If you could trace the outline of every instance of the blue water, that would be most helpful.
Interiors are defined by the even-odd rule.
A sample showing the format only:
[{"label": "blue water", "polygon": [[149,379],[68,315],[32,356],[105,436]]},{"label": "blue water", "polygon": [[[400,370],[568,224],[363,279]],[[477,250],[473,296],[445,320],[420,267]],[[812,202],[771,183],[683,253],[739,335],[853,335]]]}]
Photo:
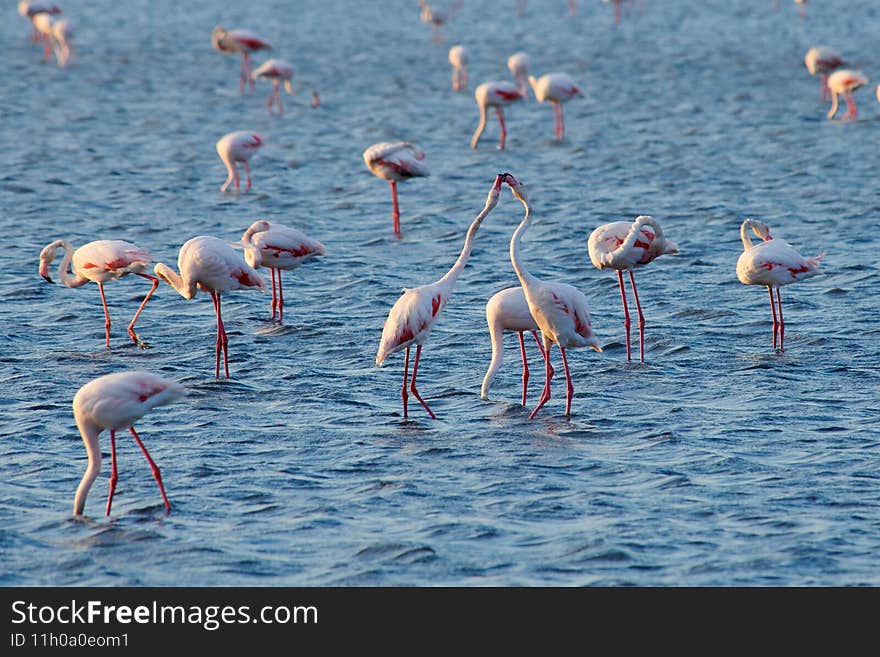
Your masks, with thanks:
[{"label": "blue water", "polygon": [[[806,20],[789,1],[774,11],[771,0],[651,0],[615,27],[609,5],[585,0],[572,18],[563,2],[535,2],[517,19],[513,2],[466,2],[435,45],[415,3],[288,2],[261,0],[222,10],[215,1],[64,2],[77,27],[78,63],[64,70],[45,62],[12,4],[5,8],[0,183],[0,381],[0,585],[880,585],[880,306],[878,165],[880,54],[875,47],[880,8],[875,0],[828,0],[810,3]],[[432,422],[415,403],[406,422],[400,408],[401,353],[380,369],[373,364],[383,322],[401,289],[435,281],[450,267],[496,173],[506,169],[527,184],[536,216],[523,244],[528,267],[538,277],[573,284],[586,294],[603,352],[569,351],[576,398],[566,419],[561,376],[545,409],[529,420],[544,378],[533,347],[529,409],[519,406],[520,367],[513,335],[490,402],[480,401],[479,387],[490,353],[483,306],[492,293],[516,283],[507,246],[523,210],[507,191],[480,231],[471,260],[423,353],[419,388],[441,419]],[[98,289],[47,285],[37,274],[38,253],[51,240],[127,239],[174,265],[180,244],[199,233],[233,240],[257,218],[293,225],[327,245],[327,257],[285,275],[285,325],[268,323],[268,295],[235,291],[224,298],[233,379],[213,380],[214,314],[206,294],[188,302],[163,283],[137,323],[151,350],[137,350],[124,331],[147,285],[135,276],[107,285],[113,323],[112,348],[105,351]],[[87,459],[70,410],[75,390],[97,375],[143,368],[183,382],[188,397],[148,414],[136,426],[161,469],[174,511],[165,518],[157,488],[138,449],[126,435],[119,440],[120,479],[111,519],[103,517],[109,461],[91,493],[83,522],[71,519],[73,496]],[[626,363],[617,278],[590,265],[585,242],[593,227],[650,213],[682,250],[636,272],[648,324],[646,364]],[[467,146],[478,117],[471,90],[483,80],[507,78],[506,57],[518,49],[530,53],[533,72],[568,71],[587,93],[565,105],[567,142],[552,143],[552,108],[532,102],[508,108],[508,150],[497,152],[498,125],[492,120],[477,152]],[[736,281],[740,222],[755,216],[807,256],[826,251],[822,276],[785,288],[786,353],[773,353],[766,291]],[[291,60],[302,94],[286,97],[283,118],[267,116],[265,83],[252,94],[238,94],[238,59],[211,50],[210,33],[215,24],[252,29],[276,44],[274,55]],[[850,125],[826,120],[817,80],[806,73],[802,55],[815,44],[833,45],[874,82],[856,93],[860,119]],[[410,139],[425,151],[434,175],[400,185],[402,239],[392,237],[389,186],[365,169],[360,153],[373,142]],[[220,194],[225,172],[213,148],[219,136],[241,128],[263,133],[268,142],[252,162],[253,191]],[[446,49],[460,41],[471,54],[469,90],[453,93]],[[321,93],[318,109],[308,103],[312,87]]]}]

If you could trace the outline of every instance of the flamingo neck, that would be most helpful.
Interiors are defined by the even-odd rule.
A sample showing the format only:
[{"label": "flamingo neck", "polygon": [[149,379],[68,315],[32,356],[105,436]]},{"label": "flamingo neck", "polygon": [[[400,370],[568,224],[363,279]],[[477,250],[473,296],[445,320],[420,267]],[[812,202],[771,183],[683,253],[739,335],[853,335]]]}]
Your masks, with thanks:
[{"label": "flamingo neck", "polygon": [[451,268],[438,282],[438,284],[448,289],[450,293],[456,282],[460,274],[463,270],[470,255],[476,234],[486,216],[494,209],[487,204],[472,222],[468,229],[462,251]]},{"label": "flamingo neck", "polygon": [[185,282],[181,276],[169,266],[163,263],[157,263],[154,267],[154,272],[159,278],[173,287],[182,296],[186,299],[191,299],[195,296],[197,289],[196,282],[193,280]]},{"label": "flamingo neck", "polygon": [[475,150],[481,136],[485,129],[487,121],[487,109],[485,103],[479,103],[479,122],[471,141],[470,147]]},{"label": "flamingo neck", "polygon": [[68,241],[61,241],[60,245],[64,250],[64,255],[57,271],[58,278],[68,287],[78,287],[83,285],[89,280],[75,272],[71,274],[71,264],[74,252],[73,246]]},{"label": "flamingo neck", "polygon": [[752,248],[752,244],[751,240],[749,236],[749,231],[752,225],[751,220],[747,220],[742,223],[740,231],[742,243],[745,251],[747,251]]},{"label": "flamingo neck", "polygon": [[510,256],[513,267],[523,287],[526,288],[530,285],[536,283],[537,279],[528,272],[525,267],[520,258],[520,244],[522,236],[530,225],[531,219],[530,205],[526,200],[520,199],[525,209],[525,216],[515,231],[511,239],[510,246]]},{"label": "flamingo neck", "polygon": [[98,442],[98,436],[100,432],[100,428],[93,424],[77,419],[77,424],[83,439],[88,456],[88,465],[76,491],[74,503],[74,515],[79,516],[83,514],[85,503],[91,487],[100,472],[101,464],[101,454]]}]

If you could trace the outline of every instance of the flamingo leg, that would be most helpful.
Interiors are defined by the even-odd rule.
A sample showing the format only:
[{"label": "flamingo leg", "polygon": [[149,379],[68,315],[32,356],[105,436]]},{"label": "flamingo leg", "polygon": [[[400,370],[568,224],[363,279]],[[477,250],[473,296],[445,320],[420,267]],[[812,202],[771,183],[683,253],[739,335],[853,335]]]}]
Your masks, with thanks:
[{"label": "flamingo leg", "polygon": [[560,346],[567,386],[566,397],[566,408],[565,415],[570,417],[571,400],[572,402],[574,388],[570,373],[569,366],[568,366],[566,353],[564,348]]},{"label": "flamingo leg", "polygon": [[631,349],[630,330],[631,324],[625,292],[622,271],[618,270],[617,272],[624,312],[624,318],[625,316],[624,324],[626,336],[626,350],[627,360],[631,361]]},{"label": "flamingo leg", "polygon": [[633,271],[629,269],[629,275],[637,308],[638,316],[638,321],[640,344],[640,361],[644,363],[645,339],[645,321],[637,291],[636,283],[635,283]]},{"label": "flamingo leg", "polygon": [[522,405],[525,406],[526,402],[527,386],[529,378],[529,371],[524,340],[523,331],[519,331],[518,333],[521,351],[521,355],[523,364],[522,387]]},{"label": "flamingo leg", "polygon": [[390,183],[392,198],[392,207],[393,231],[395,235],[400,235],[399,212],[398,198],[396,181],[391,180]]},{"label": "flamingo leg", "polygon": [[160,470],[153,460],[133,427],[130,427],[130,431],[135,440],[145,456],[150,466],[153,475],[159,487],[166,510],[166,514],[170,513],[171,507],[166,494],[162,480]]},{"label": "flamingo leg", "polygon": [[615,23],[618,24],[621,22],[621,0],[614,0],[614,15]]},{"label": "flamingo leg", "polygon": [[246,53],[242,53],[241,56],[240,83],[240,93],[244,92],[246,87],[247,73],[247,57]]},{"label": "flamingo leg", "polygon": [[110,514],[112,503],[118,478],[116,454],[115,430],[110,430],[111,460],[111,474],[109,482],[109,492],[105,515],[109,516]]},{"label": "flamingo leg", "polygon": [[857,118],[857,111],[855,103],[853,94],[850,92],[848,92],[843,95],[847,105],[847,110],[846,114],[841,118],[846,119],[853,119],[853,120]]},{"label": "flamingo leg", "polygon": [[503,150],[505,148],[506,138],[506,128],[503,110],[501,107],[496,107],[496,114],[499,122],[500,128],[500,140],[498,148]]},{"label": "flamingo leg", "polygon": [[[252,184],[250,171],[249,170],[249,164],[247,160],[243,160],[243,165],[246,175],[246,187],[248,190],[251,189]],[[238,185],[235,186],[238,187]]]},{"label": "flamingo leg", "polygon": [[272,289],[272,295],[270,304],[270,308],[272,313],[271,319],[274,320],[275,318],[277,306],[276,276],[276,268],[270,268],[271,279]]},{"label": "flamingo leg", "polygon": [[776,291],[777,297],[779,316],[779,326],[778,330],[779,336],[779,351],[784,353],[784,334],[785,328],[783,315],[782,310],[782,306],[781,295],[778,287]]},{"label": "flamingo leg", "polygon": [[554,127],[556,139],[559,141],[563,141],[564,137],[564,121],[562,104],[558,102],[553,102],[554,118]]},{"label": "flamingo leg", "polygon": [[554,371],[550,364],[550,356],[553,343],[545,340],[545,351],[544,355],[545,363],[545,385],[542,394],[536,407],[529,415],[529,419],[533,419],[537,413],[550,398],[551,396],[551,389],[550,387],[551,381]]},{"label": "flamingo leg", "polygon": [[141,340],[139,336],[135,333],[134,328],[135,324],[148,301],[158,286],[159,282],[158,278],[142,273],[137,273],[137,275],[142,277],[151,281],[151,288],[144,298],[141,304],[132,319],[128,327],[128,333],[137,346],[143,349],[149,348],[149,345]]},{"label": "flamingo leg", "polygon": [[102,302],[103,309],[105,316],[105,344],[106,348],[110,349],[110,333],[111,323],[103,286],[103,283],[97,282]]},{"label": "flamingo leg", "polygon": [[768,286],[768,290],[770,302],[772,317],[773,347],[775,351],[777,344],[777,336],[779,324],[778,323],[776,310],[772,287]]},{"label": "flamingo leg", "polygon": [[821,100],[825,101],[829,100],[830,96],[829,89],[827,83],[828,77],[828,73],[823,71],[821,74]]},{"label": "flamingo leg", "polygon": [[283,295],[283,290],[281,276],[281,269],[277,269],[278,281],[278,303],[279,323],[283,322],[283,308],[284,304]]},{"label": "flamingo leg", "polygon": [[220,355],[222,350],[224,361],[225,373],[227,380],[229,377],[228,354],[228,339],[222,319],[221,308],[221,293],[212,291],[211,294],[214,305],[217,318],[217,337],[215,345],[215,378],[219,378],[219,373]]},{"label": "flamingo leg", "polygon": [[404,419],[408,419],[408,395],[407,391],[408,375],[408,371],[410,356],[410,347],[406,347],[405,352],[405,356],[403,378],[403,383],[401,392],[403,407],[403,415]]},{"label": "flamingo leg", "polygon": [[280,90],[280,81],[276,81],[275,86],[275,91],[277,102],[278,108],[278,112],[279,116],[283,115],[284,111],[282,96]]},{"label": "flamingo leg", "polygon": [[536,342],[542,357],[542,358],[545,357],[545,352],[544,347],[540,339],[539,339],[536,331],[531,332]]},{"label": "flamingo leg", "polygon": [[413,368],[412,378],[410,384],[410,390],[412,393],[425,409],[432,419],[437,419],[436,416],[420,395],[416,387],[416,382],[417,370],[420,358],[422,347],[422,345],[418,345],[416,351]]}]

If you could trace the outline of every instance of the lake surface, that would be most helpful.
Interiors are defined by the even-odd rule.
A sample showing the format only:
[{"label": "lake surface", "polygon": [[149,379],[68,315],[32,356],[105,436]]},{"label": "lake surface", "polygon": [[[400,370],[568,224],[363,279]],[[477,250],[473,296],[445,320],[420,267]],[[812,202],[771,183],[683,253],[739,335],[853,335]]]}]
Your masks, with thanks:
[{"label": "lake surface", "polygon": [[[880,188],[880,104],[877,0],[811,1],[805,20],[787,0],[775,11],[770,0],[648,0],[617,27],[608,4],[584,0],[573,17],[563,1],[531,2],[519,18],[514,1],[465,3],[434,44],[415,3],[289,2],[259,0],[224,10],[215,2],[113,1],[63,4],[77,28],[78,62],[64,70],[46,62],[11,3],[5,8],[0,183],[0,381],[0,560],[0,585],[571,586],[880,585]],[[484,308],[490,295],[516,283],[507,248],[523,209],[507,190],[479,233],[473,254],[423,352],[418,385],[440,419],[432,422],[415,402],[404,422],[400,404],[401,352],[379,369],[374,362],[384,319],[402,289],[436,281],[451,266],[496,174],[507,169],[526,183],[536,216],[522,244],[527,266],[538,277],[572,284],[586,294],[603,352],[569,350],[575,395],[569,419],[557,350],[553,397],[533,421],[527,417],[539,395],[544,375],[532,342],[529,408],[520,407],[520,351],[512,333],[489,403],[478,396],[490,351]],[[39,250],[51,240],[129,239],[175,267],[179,245],[203,233],[234,241],[257,218],[294,226],[327,245],[327,256],[284,276],[287,303],[282,327],[269,321],[269,295],[245,290],[224,295],[232,379],[214,381],[214,309],[205,293],[188,302],[163,283],[137,323],[151,350],[138,350],[124,330],[149,284],[134,275],[106,285],[113,327],[108,351],[96,285],[73,289],[45,283],[37,273]],[[119,433],[119,481],[111,518],[104,518],[110,440],[100,437],[107,459],[80,521],[71,518],[73,495],[87,462],[70,404],[78,388],[100,374],[142,368],[182,382],[188,396],[146,416],[135,426],[161,469],[173,510],[167,518],[148,466],[127,433]],[[585,243],[595,226],[651,214],[682,250],[635,273],[647,321],[647,362],[626,362],[617,276],[591,266]],[[566,71],[587,94],[565,105],[566,143],[553,143],[552,107],[532,101],[507,108],[508,149],[497,151],[498,126],[493,117],[477,151],[468,147],[478,117],[472,89],[484,80],[509,79],[505,59],[519,49],[530,54],[533,72]],[[774,354],[766,290],[736,280],[740,224],[745,217],[759,218],[806,256],[826,252],[820,276],[783,289],[787,351]],[[301,94],[285,97],[284,117],[267,115],[268,83],[239,95],[239,59],[211,49],[211,30],[217,25],[252,29],[276,45],[273,55],[291,60]],[[802,57],[817,43],[833,46],[873,81],[857,92],[858,122],[831,121]],[[392,235],[388,184],[367,171],[360,154],[372,143],[405,139],[423,148],[433,176],[400,184],[402,237]],[[213,145],[227,131],[254,129],[268,142],[252,161],[253,190],[241,194],[219,192],[226,174]],[[453,93],[447,51],[456,42],[471,51],[468,91]]]}]

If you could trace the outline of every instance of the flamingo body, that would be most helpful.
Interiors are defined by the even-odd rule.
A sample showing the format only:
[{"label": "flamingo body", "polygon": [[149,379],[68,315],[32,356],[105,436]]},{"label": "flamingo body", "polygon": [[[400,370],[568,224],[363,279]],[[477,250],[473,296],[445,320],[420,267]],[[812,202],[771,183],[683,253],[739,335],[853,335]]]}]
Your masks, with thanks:
[{"label": "flamingo body", "polygon": [[280,92],[281,83],[283,83],[288,94],[293,94],[292,83],[293,67],[289,62],[279,59],[269,59],[251,73],[251,77],[255,80],[261,78],[268,80],[273,83],[273,89],[266,102],[270,115],[272,112],[273,103],[277,102],[278,110],[279,115],[283,113],[283,105]]},{"label": "flamingo body", "polygon": [[[151,281],[152,285],[130,323],[128,327],[129,336],[141,348],[148,347],[134,331],[135,324],[143,309],[158,285],[158,279],[145,273],[151,263],[150,255],[144,250],[132,243],[120,240],[99,240],[88,243],[76,249],[67,240],[55,240],[43,248],[40,254],[39,274],[51,284],[50,269],[59,249],[64,249],[64,256],[57,272],[58,278],[68,287],[79,287],[91,281],[98,285],[105,316],[105,344],[108,349],[110,345],[110,318],[103,287],[104,283],[118,279],[130,274],[135,274]],[[72,276],[69,270],[72,263]]]},{"label": "flamingo body", "polygon": [[395,234],[400,234],[399,215],[399,208],[397,194],[397,183],[411,178],[430,176],[430,170],[425,160],[425,154],[409,142],[384,142],[375,144],[367,148],[363,153],[363,159],[368,169],[376,176],[389,181],[392,193],[392,205],[393,229]]},{"label": "flamingo body", "polygon": [[530,59],[527,53],[520,51],[510,56],[507,61],[507,66],[509,70],[514,77],[521,96],[527,99],[529,87],[528,70],[530,63]]},{"label": "flamingo body", "polygon": [[174,402],[184,395],[184,389],[180,384],[144,371],[127,371],[102,376],[92,380],[80,388],[73,398],[73,410],[76,423],[85,444],[89,460],[87,469],[77,489],[74,504],[74,515],[82,515],[90,488],[99,474],[101,465],[101,453],[98,443],[99,434],[105,429],[110,431],[112,468],[106,514],[110,514],[117,479],[115,431],[129,429],[147,459],[159,487],[167,513],[171,510],[159,471],[134,429],[133,424],[154,408]]},{"label": "flamingo body", "polygon": [[461,91],[467,87],[467,78],[468,50],[462,45],[456,45],[450,48],[448,55],[448,62],[453,66],[452,85],[454,91]]},{"label": "flamingo body", "polygon": [[214,305],[218,328],[215,349],[215,378],[219,378],[220,353],[223,352],[226,378],[229,378],[228,355],[228,342],[221,313],[221,296],[223,292],[247,289],[264,289],[264,281],[257,271],[246,262],[243,256],[221,240],[211,236],[198,236],[189,240],[181,246],[178,256],[178,273],[164,263],[157,263],[154,268],[155,275],[170,285],[185,299],[193,299],[199,289],[211,295]]},{"label": "flamingo body", "polygon": [[251,76],[252,70],[250,58],[251,53],[262,50],[273,50],[272,44],[249,30],[241,29],[228,30],[217,25],[212,32],[212,44],[215,49],[226,54],[239,54],[241,58],[240,91],[243,91],[248,80],[253,90],[255,82]]},{"label": "flamingo body", "polygon": [[810,75],[814,75],[819,74],[821,78],[821,96],[822,100],[826,100],[829,96],[829,91],[827,83],[829,74],[836,69],[844,65],[844,60],[836,51],[829,47],[825,46],[816,46],[810,48],[805,55],[804,59],[804,63]]},{"label": "flamingo body", "polygon": [[[245,260],[255,269],[264,266],[270,269],[272,280],[272,301],[270,306],[273,320],[277,311],[279,315],[279,322],[283,320],[283,290],[281,286],[281,270],[292,270],[313,259],[326,253],[324,245],[294,228],[261,220],[253,223],[243,234],[241,242],[254,248],[245,250]],[[276,291],[276,275],[278,283]]]},{"label": "flamingo body", "polygon": [[506,141],[506,129],[503,108],[510,104],[524,99],[516,84],[505,81],[484,82],[475,89],[475,98],[479,111],[479,123],[472,137],[470,147],[476,149],[481,136],[486,127],[488,107],[494,108],[498,119],[501,132],[498,149],[504,149]]},{"label": "flamingo body", "polygon": [[847,105],[847,112],[841,116],[841,120],[853,120],[857,118],[857,110],[853,94],[856,89],[868,84],[869,80],[862,72],[848,69],[838,69],[829,75],[827,83],[832,97],[832,105],[827,118],[832,119],[837,112],[839,95],[843,95]]},{"label": "flamingo body", "polygon": [[564,121],[562,105],[570,99],[583,94],[578,84],[567,73],[548,73],[538,78],[529,75],[529,81],[536,98],[539,102],[549,102],[554,106],[555,134],[556,138],[561,141],[564,137]]},{"label": "flamingo body", "polygon": [[227,179],[221,187],[220,191],[226,191],[230,185],[234,183],[234,189],[238,190],[240,186],[240,177],[238,171],[238,164],[242,163],[246,174],[246,188],[250,189],[252,184],[249,166],[249,161],[263,144],[263,137],[251,131],[237,131],[224,135],[216,144],[216,150],[227,169],[228,175]]}]

